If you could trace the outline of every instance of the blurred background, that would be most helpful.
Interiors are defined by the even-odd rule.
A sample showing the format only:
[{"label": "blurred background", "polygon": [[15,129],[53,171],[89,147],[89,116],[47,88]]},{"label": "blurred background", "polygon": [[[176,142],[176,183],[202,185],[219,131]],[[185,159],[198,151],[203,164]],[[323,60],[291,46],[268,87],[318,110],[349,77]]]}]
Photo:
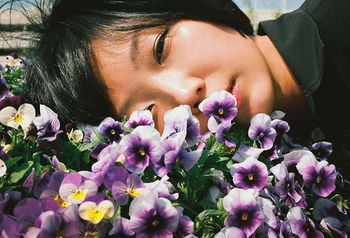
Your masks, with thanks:
[{"label": "blurred background", "polygon": [[[31,31],[36,25],[28,21],[26,16],[35,16],[38,10],[35,6],[41,6],[41,8],[45,8],[45,6],[49,6],[52,1],[50,0],[34,0],[18,1],[14,0],[12,4],[8,3],[8,0],[0,0],[0,62],[4,60],[4,56],[14,51],[21,55],[28,46],[28,41],[32,36]],[[251,20],[254,29],[256,29],[260,21],[276,18],[282,14],[296,9],[301,6],[304,0],[233,0],[247,15]]]}]

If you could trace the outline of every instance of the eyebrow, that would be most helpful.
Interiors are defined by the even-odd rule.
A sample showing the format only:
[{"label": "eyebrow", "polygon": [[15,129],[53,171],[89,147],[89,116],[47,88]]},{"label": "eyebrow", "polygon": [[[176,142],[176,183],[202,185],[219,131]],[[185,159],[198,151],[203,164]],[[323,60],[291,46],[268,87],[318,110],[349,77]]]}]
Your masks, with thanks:
[{"label": "eyebrow", "polygon": [[135,68],[138,68],[138,63],[139,47],[139,36],[137,32],[134,34],[133,34],[130,47],[130,58],[133,63]]}]

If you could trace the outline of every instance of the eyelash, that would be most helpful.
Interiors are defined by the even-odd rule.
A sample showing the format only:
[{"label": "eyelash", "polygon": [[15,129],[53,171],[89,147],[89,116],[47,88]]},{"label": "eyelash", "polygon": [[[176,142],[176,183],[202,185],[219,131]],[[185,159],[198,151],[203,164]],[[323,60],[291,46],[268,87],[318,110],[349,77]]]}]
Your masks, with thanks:
[{"label": "eyelash", "polygon": [[169,29],[167,26],[166,28],[162,33],[158,35],[154,43],[153,48],[153,53],[154,57],[160,66],[162,63],[163,53],[165,44],[165,40]]},{"label": "eyelash", "polygon": [[152,104],[150,105],[146,108],[143,110],[149,110],[151,113],[154,106],[154,104]]}]

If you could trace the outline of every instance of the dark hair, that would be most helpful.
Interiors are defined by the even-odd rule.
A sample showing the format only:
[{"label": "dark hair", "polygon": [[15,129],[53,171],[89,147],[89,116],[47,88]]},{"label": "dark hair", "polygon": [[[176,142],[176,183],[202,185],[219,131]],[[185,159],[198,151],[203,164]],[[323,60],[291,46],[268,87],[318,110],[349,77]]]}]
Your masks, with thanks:
[{"label": "dark hair", "polygon": [[102,121],[105,117],[110,116],[119,119],[107,95],[107,89],[99,76],[94,64],[94,55],[90,43],[93,38],[104,37],[114,40],[136,32],[146,28],[158,26],[168,26],[181,19],[201,20],[224,25],[232,27],[244,36],[253,34],[253,30],[247,16],[230,0],[88,0],[61,0],[55,2],[49,15],[43,21],[39,39],[32,46],[28,58],[30,62],[25,75],[26,80],[25,95],[34,105],[43,104],[49,107],[57,113],[64,122],[72,121],[96,124]]}]

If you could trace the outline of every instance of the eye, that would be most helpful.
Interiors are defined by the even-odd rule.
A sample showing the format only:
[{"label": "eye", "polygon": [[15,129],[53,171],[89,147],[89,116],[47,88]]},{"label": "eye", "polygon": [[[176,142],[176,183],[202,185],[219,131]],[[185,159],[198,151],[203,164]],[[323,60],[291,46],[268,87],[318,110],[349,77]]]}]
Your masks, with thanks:
[{"label": "eye", "polygon": [[166,37],[169,30],[168,26],[163,32],[158,35],[154,43],[153,48],[153,53],[154,57],[160,66],[162,64],[163,58],[163,54],[165,43]]}]

